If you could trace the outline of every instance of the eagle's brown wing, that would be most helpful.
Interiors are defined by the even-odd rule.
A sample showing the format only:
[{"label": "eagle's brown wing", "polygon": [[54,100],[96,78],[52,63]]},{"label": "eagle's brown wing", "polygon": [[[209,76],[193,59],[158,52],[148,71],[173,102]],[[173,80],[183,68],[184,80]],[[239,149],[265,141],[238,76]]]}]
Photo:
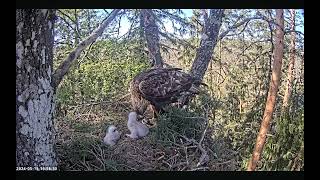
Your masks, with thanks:
[{"label": "eagle's brown wing", "polygon": [[182,92],[188,91],[192,85],[194,79],[190,75],[180,71],[182,69],[174,68],[168,69],[155,69],[144,75],[139,84],[139,90],[144,98],[150,101],[160,103],[162,102],[173,101],[178,98]]}]

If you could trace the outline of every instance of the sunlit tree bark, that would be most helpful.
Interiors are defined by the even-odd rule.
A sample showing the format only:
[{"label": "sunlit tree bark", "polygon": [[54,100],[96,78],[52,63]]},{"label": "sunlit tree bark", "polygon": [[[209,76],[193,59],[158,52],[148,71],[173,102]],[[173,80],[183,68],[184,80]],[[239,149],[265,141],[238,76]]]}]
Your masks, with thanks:
[{"label": "sunlit tree bark", "polygon": [[284,96],[282,111],[285,112],[287,111],[289,105],[289,101],[291,96],[293,80],[294,80],[294,74],[295,56],[295,37],[296,39],[295,34],[295,11],[293,8],[291,11],[291,30],[293,31],[291,35],[290,52],[289,57],[290,61],[289,64],[286,88]]},{"label": "sunlit tree bark", "polygon": [[276,27],[275,41],[274,58],[272,73],[267,100],[265,109],[259,133],[258,134],[251,160],[249,162],[247,169],[249,171],[254,171],[261,156],[262,151],[266,141],[266,135],[269,130],[271,121],[272,120],[272,116],[276,102],[276,98],[280,82],[281,70],[282,60],[283,56],[284,40],[284,30],[283,32],[284,24],[283,9],[276,9],[276,23],[278,24]]}]

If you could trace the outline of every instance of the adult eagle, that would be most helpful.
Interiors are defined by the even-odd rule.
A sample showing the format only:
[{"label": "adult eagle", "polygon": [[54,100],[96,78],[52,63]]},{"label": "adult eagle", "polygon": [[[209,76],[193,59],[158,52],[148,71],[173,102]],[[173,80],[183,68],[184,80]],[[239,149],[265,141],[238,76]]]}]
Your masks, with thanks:
[{"label": "adult eagle", "polygon": [[131,101],[133,109],[138,115],[142,116],[150,104],[153,111],[153,117],[155,117],[164,106],[173,103],[178,102],[179,98],[184,95],[193,94],[199,93],[198,85],[206,85],[200,81],[202,80],[196,78],[191,75],[184,72],[179,68],[155,68],[142,72],[134,77],[130,84]]}]

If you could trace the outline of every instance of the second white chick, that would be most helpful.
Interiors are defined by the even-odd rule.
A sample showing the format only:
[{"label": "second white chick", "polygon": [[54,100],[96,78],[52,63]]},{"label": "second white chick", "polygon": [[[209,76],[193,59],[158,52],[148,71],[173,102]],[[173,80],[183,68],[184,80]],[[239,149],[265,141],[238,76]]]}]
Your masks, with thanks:
[{"label": "second white chick", "polygon": [[119,139],[121,134],[114,125],[112,125],[108,127],[106,135],[103,140],[105,144],[112,146],[116,144],[116,143]]},{"label": "second white chick", "polygon": [[145,125],[138,121],[137,120],[137,113],[135,112],[130,112],[128,116],[128,124],[127,122],[128,130],[129,128],[131,134],[127,134],[125,135],[133,139],[137,139],[146,136],[149,132],[149,128]]}]

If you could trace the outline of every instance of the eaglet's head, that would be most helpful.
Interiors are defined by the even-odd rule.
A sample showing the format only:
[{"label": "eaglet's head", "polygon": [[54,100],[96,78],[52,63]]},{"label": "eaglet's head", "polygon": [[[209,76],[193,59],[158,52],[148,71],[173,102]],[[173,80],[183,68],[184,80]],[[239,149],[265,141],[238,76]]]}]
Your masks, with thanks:
[{"label": "eaglet's head", "polygon": [[112,133],[116,131],[114,130],[118,129],[113,125],[112,125],[108,127],[108,133]]},{"label": "eaglet's head", "polygon": [[129,121],[136,121],[137,119],[137,113],[135,112],[130,112],[128,116]]}]

